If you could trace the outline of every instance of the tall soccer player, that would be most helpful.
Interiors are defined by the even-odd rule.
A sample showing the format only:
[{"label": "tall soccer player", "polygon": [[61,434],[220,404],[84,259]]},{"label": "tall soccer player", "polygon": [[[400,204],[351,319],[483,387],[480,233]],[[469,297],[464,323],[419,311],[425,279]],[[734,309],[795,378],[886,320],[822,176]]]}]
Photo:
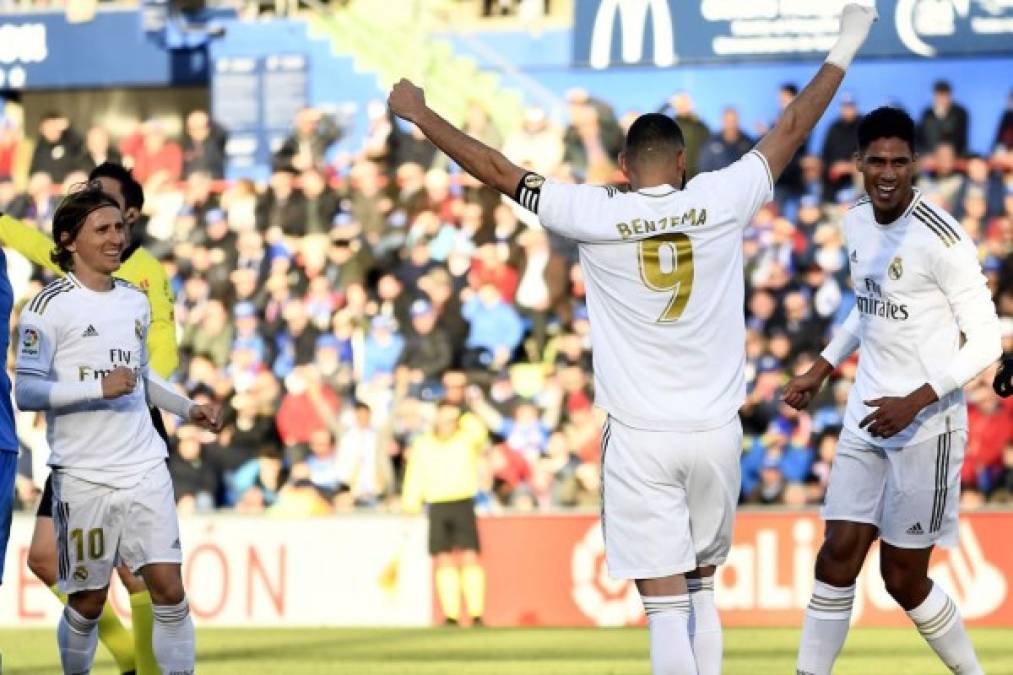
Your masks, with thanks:
[{"label": "tall soccer player", "polygon": [[642,115],[630,126],[619,162],[633,190],[624,194],[610,187],[564,185],[526,171],[458,130],[426,106],[422,91],[404,79],[394,87],[388,103],[395,114],[415,123],[431,141],[475,177],[536,213],[544,227],[578,242],[592,327],[596,401],[609,415],[603,434],[603,529],[608,567],[612,576],[635,579],[648,615],[653,670],[657,675],[715,675],[721,671],[722,629],[713,600],[713,575],[728,553],[739,488],[741,429],[737,411],[745,399],[742,232],[760,207],[772,198],[773,185],[828,105],[877,16],[872,8],[849,4],[842,11],[840,36],[820,70],[756,147],[725,170],[697,175],[683,190],[687,156],[680,128],[671,118],[655,114]]},{"label": "tall soccer player", "polygon": [[846,215],[843,222],[857,303],[840,330],[810,370],[788,383],[783,400],[802,410],[836,366],[861,346],[856,383],[851,391],[822,514],[826,521],[825,539],[817,557],[814,590],[806,612],[797,665],[798,675],[828,675],[846,639],[858,575],[873,540],[880,538],[880,570],[887,589],[951,672],[969,675],[983,673],[954,601],[927,576],[933,546],[953,547],[958,541],[959,476],[967,437],[967,412],[962,387],[1002,355],[999,322],[972,241],[952,217],[923,198],[913,184],[917,171],[914,122],[903,110],[881,107],[865,116],[858,126],[858,161],[867,194]]},{"label": "tall soccer player", "polygon": [[[145,201],[142,187],[122,165],[106,162],[92,170],[88,180],[95,182],[118,203],[130,233],[130,241],[123,253],[123,264],[114,275],[144,290],[151,306],[152,324],[147,341],[152,369],[164,378],[170,377],[177,367],[178,357],[173,316],[173,298],[166,274],[160,262],[141,246],[142,232],[136,228]],[[124,628],[111,605],[107,605],[99,624],[99,638],[113,656],[121,672],[142,675],[158,675],[158,669],[151,642],[153,620],[150,596],[142,580],[133,576],[122,564],[118,569],[120,578],[129,593],[133,631]],[[56,586],[57,566],[57,548],[52,516],[52,477],[46,480],[29,551],[28,564],[33,573],[62,600],[67,600]],[[61,276],[65,273],[51,258],[54,242],[43,233],[21,221],[6,215],[0,215],[0,242],[16,250],[33,263]],[[152,408],[152,419],[163,439],[167,440],[160,411]]]},{"label": "tall soccer player", "polygon": [[64,673],[89,673],[97,641],[96,626],[106,601],[110,575],[117,559],[142,575],[153,599],[153,648],[161,672],[191,673],[194,669],[194,634],[180,573],[181,547],[165,444],[152,423],[148,403],[212,429],[220,427],[219,410],[180,397],[148,367],[146,340],[152,311],[142,290],[113,277],[128,241],[119,205],[99,188],[91,187],[67,197],[54,214],[55,261],[67,275],[45,287],[23,312],[19,329],[15,395],[22,410],[46,410],[50,441],[55,523],[58,548],[58,585],[69,597],[57,632]]}]

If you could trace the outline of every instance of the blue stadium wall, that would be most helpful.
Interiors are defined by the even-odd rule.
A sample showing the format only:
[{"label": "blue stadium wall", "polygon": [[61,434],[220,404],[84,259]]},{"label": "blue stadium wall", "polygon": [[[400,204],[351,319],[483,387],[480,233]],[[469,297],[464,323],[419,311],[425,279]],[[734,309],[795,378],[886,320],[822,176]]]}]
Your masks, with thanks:
[{"label": "blue stadium wall", "polygon": [[[770,63],[722,65],[681,65],[669,68],[618,66],[604,70],[572,67],[571,30],[555,30],[534,37],[526,33],[483,32],[469,36],[441,35],[452,43],[457,53],[472,55],[481,66],[498,70],[501,63],[512,63],[525,77],[560,95],[569,88],[580,87],[615,105],[619,113],[629,110],[654,111],[674,92],[683,88],[692,94],[699,114],[712,125],[718,122],[723,107],[736,105],[745,131],[752,133],[755,122],[772,120],[777,114],[777,89],[785,81],[803,85],[820,67],[816,62]],[[965,57],[951,58],[857,61],[849,72],[843,89],[855,95],[862,111],[888,103],[901,105],[917,117],[930,102],[933,81],[947,78],[953,85],[955,98],[971,112],[971,148],[978,152],[990,152],[999,119],[1006,108],[1008,95],[1013,89],[1013,58]],[[831,112],[817,128],[814,138],[816,148],[835,115]],[[506,85],[518,84],[518,77],[506,75]]]}]

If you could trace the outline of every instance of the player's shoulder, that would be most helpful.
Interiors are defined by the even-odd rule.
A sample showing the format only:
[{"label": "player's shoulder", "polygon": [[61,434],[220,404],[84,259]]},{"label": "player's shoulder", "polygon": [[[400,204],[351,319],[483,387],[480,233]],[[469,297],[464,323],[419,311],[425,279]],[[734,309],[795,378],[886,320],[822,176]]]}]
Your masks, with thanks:
[{"label": "player's shoulder", "polygon": [[64,276],[49,283],[30,301],[27,307],[28,311],[42,316],[53,306],[59,305],[70,296],[79,285],[72,277]]},{"label": "player's shoulder", "polygon": [[144,297],[145,293],[141,288],[130,281],[122,278],[114,277],[114,283],[115,287],[124,291],[129,295],[136,293]]},{"label": "player's shoulder", "polygon": [[138,310],[148,311],[150,306],[146,292],[136,285],[123,279],[115,278],[114,283],[115,290],[121,294],[119,301],[126,311],[132,312]]},{"label": "player's shoulder", "polygon": [[948,213],[940,207],[926,200],[919,193],[913,201],[909,211],[912,221],[922,233],[928,239],[944,249],[948,249],[968,240],[962,233],[962,226]]},{"label": "player's shoulder", "polygon": [[767,159],[757,148],[753,148],[729,165],[719,169],[699,173],[690,180],[685,188],[687,192],[697,191],[712,193],[721,200],[729,192],[739,192],[747,185],[761,184],[772,190],[774,183]]}]

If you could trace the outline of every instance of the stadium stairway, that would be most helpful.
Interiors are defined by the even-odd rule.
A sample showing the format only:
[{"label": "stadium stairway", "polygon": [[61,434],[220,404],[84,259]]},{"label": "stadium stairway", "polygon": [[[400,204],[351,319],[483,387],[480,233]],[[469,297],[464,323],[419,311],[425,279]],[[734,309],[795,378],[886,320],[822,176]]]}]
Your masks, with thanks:
[{"label": "stadium stairway", "polygon": [[519,126],[523,112],[523,97],[520,91],[504,85],[498,74],[480,69],[473,58],[456,54],[450,41],[432,38],[443,15],[453,9],[453,3],[446,0],[406,2],[399,0],[354,0],[343,7],[313,12],[310,18],[310,36],[328,38],[336,56],[351,57],[358,73],[373,73],[384,90],[405,75],[425,87],[429,104],[456,125],[464,121],[469,102],[476,100],[482,102],[502,134],[508,134]]}]

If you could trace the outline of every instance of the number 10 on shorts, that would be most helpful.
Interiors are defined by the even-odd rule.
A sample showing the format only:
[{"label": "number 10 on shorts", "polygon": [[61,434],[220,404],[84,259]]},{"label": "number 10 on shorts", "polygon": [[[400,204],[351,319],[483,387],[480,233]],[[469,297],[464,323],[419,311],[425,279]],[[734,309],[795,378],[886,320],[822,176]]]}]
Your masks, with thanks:
[{"label": "number 10 on shorts", "polygon": [[69,535],[74,547],[76,554],[76,558],[79,562],[85,560],[85,549],[87,543],[87,559],[94,560],[102,559],[105,551],[104,534],[102,528],[95,528],[88,530],[86,536],[83,529],[77,528],[70,531]]}]

